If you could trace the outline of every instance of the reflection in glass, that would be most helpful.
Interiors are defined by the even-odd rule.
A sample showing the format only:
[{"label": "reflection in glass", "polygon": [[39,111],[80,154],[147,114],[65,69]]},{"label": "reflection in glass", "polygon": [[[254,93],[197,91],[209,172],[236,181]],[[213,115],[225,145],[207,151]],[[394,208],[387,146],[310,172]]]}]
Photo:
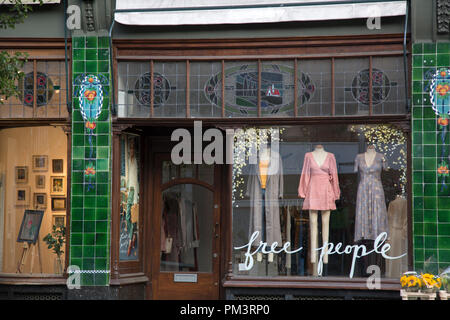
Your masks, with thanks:
[{"label": "reflection in glass", "polygon": [[211,272],[212,268],[212,243],[213,221],[213,192],[201,186],[192,184],[182,184],[171,187],[163,192],[162,197],[161,242],[161,271],[178,271]]},{"label": "reflection in glass", "polygon": [[138,260],[139,256],[138,238],[139,216],[139,163],[140,155],[139,136],[125,134],[121,136],[121,190],[120,223],[119,257],[121,261],[128,260]]}]

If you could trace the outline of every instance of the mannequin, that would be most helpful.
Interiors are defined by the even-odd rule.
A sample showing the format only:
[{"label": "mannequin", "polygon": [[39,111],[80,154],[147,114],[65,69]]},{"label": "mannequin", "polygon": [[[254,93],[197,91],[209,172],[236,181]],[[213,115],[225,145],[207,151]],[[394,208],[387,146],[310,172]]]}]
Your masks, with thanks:
[{"label": "mannequin", "polygon": [[384,155],[375,151],[375,146],[369,145],[365,153],[358,154],[355,159],[355,163],[354,172],[359,172],[360,178],[357,195],[355,219],[355,241],[362,240],[375,240],[378,235],[382,232],[388,232],[387,221],[387,213],[384,192],[381,180],[381,171],[386,168],[386,161]]},{"label": "mannequin", "polygon": [[[339,199],[340,193],[335,155],[325,151],[323,145],[315,145],[314,151],[305,154],[301,177],[298,189],[298,196],[305,199],[303,203],[303,210],[309,210],[311,261],[314,267],[314,274],[316,274],[317,268],[316,266],[317,262],[318,212],[321,211],[322,229],[322,242],[327,243],[329,239],[329,227],[330,211],[336,209],[335,201]],[[328,273],[328,256],[326,253],[323,260],[323,270],[322,275],[326,276]]]},{"label": "mannequin", "polygon": [[[390,236],[388,240],[391,246],[390,255],[395,256],[399,256],[407,252],[408,248],[407,235],[407,199],[402,195],[397,195],[396,199],[390,202],[388,208],[388,216],[389,234]],[[393,278],[398,277],[409,268],[408,267],[406,255],[403,258],[394,260],[386,260],[386,275]]]},{"label": "mannequin", "polygon": [[[283,192],[283,169],[281,157],[278,152],[271,149],[269,144],[261,145],[258,155],[258,161],[256,165],[251,165],[246,195],[250,197],[250,218],[249,235],[252,235],[255,231],[259,231],[259,235],[256,239],[255,243],[266,242],[269,247],[276,241],[280,247],[282,243],[281,235],[280,216],[278,199],[282,198]],[[273,262],[274,257],[272,253],[268,255],[268,261]],[[262,253],[258,252],[257,257],[257,261],[262,261]]]}]

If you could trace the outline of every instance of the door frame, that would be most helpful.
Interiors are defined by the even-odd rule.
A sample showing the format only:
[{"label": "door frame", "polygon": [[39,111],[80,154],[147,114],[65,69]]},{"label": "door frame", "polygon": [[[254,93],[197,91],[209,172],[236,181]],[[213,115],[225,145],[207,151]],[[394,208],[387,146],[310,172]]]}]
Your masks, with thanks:
[{"label": "door frame", "polygon": [[[222,255],[223,251],[221,245],[222,241],[221,222],[222,201],[221,194],[221,165],[214,165],[214,182],[212,186],[195,178],[182,178],[174,180],[161,184],[162,176],[162,164],[164,160],[170,160],[170,152],[152,152],[150,156],[152,159],[152,164],[153,180],[149,180],[152,186],[149,189],[149,198],[153,199],[149,208],[151,239],[150,251],[145,258],[150,265],[150,276],[152,284],[151,293],[152,299],[168,299],[172,300],[179,299],[219,299],[220,295],[220,280]],[[205,187],[213,192],[213,211],[214,215],[213,219],[212,248],[212,273],[183,271],[177,272],[160,272],[160,263],[161,215],[161,201],[162,191],[172,186],[180,184],[193,184]],[[175,273],[184,274],[197,274],[197,283],[174,283],[173,278]]]}]

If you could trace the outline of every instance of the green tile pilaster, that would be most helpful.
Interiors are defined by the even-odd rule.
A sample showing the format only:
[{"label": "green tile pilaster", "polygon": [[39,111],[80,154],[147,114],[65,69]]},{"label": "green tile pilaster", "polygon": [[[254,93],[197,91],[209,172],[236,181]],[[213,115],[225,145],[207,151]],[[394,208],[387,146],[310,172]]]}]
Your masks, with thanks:
[{"label": "green tile pilaster", "polygon": [[[72,125],[71,214],[70,257],[70,265],[77,265],[80,269],[81,286],[104,286],[109,284],[110,272],[110,234],[111,200],[111,135],[110,92],[109,83],[110,79],[109,44],[107,37],[87,36],[72,37],[73,100]],[[91,75],[105,78],[107,82],[102,84],[103,94],[102,110],[95,122],[95,127],[90,135],[82,115],[78,98],[81,84],[77,80],[82,75]],[[93,168],[96,173],[89,175],[85,172],[88,167]]]},{"label": "green tile pilaster", "polygon": [[[442,179],[438,174],[438,167],[441,160],[442,145],[441,138],[442,127],[437,123],[438,117],[432,109],[431,105],[430,94],[431,77],[438,68],[450,68],[450,43],[414,43],[413,47],[412,66],[412,176],[413,204],[413,244],[414,266],[417,271],[423,271],[425,266],[429,272],[439,272],[450,265],[450,177],[446,178],[446,187],[442,188]],[[450,132],[447,131],[444,147],[446,157],[450,152]]]}]

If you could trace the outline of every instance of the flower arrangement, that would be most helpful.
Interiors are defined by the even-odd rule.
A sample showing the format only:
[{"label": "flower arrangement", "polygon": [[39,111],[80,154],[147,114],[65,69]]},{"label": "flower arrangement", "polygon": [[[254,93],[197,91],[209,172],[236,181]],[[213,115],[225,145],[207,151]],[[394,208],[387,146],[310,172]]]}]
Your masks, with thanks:
[{"label": "flower arrangement", "polygon": [[401,286],[403,290],[410,292],[415,292],[419,291],[422,286],[422,282],[420,277],[419,277],[417,273],[412,271],[413,272],[405,272],[400,279]]},{"label": "flower arrangement", "polygon": [[427,293],[434,292],[438,292],[442,285],[440,277],[429,273],[424,273],[426,274],[421,274],[421,290],[424,292],[429,292]]}]

